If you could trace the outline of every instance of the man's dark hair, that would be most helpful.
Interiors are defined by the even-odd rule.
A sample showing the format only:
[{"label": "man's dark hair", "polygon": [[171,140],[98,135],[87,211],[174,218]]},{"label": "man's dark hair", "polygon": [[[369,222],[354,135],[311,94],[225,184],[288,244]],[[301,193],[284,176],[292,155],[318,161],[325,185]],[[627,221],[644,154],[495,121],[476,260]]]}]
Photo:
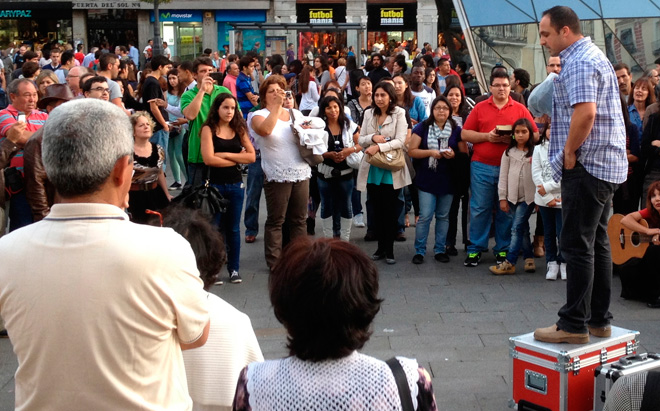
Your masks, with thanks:
[{"label": "man's dark hair", "polygon": [[87,79],[84,83],[81,88],[83,92],[88,92],[92,89],[91,88],[94,83],[107,83],[107,79],[103,76],[94,76],[92,77]]},{"label": "man's dark hair", "polygon": [[660,57],[658,57],[654,62],[655,63],[653,64],[660,65]]},{"label": "man's dark hair", "polygon": [[371,57],[371,61],[372,60],[377,57],[378,58],[382,61],[383,61],[383,56],[379,53],[373,53]]},{"label": "man's dark hair", "polygon": [[613,66],[614,71],[617,71],[625,69],[628,75],[630,75],[630,69],[628,65],[624,63],[617,63],[617,64]]},{"label": "man's dark hair", "polygon": [[530,84],[530,74],[525,70],[521,68],[518,68],[514,70],[513,74],[515,78],[519,83],[520,87],[524,89],[528,88]]},{"label": "man's dark hair", "polygon": [[246,55],[247,56],[243,56],[239,61],[239,70],[242,71],[243,71],[244,68],[247,67],[254,62],[254,58]]},{"label": "man's dark hair", "polygon": [[65,65],[75,58],[75,55],[73,51],[72,50],[68,50],[61,54],[61,65]]},{"label": "man's dark hair", "polygon": [[449,60],[448,58],[441,57],[443,58],[438,59],[437,65],[438,67],[443,63],[446,61],[450,61]]},{"label": "man's dark hair", "polygon": [[119,48],[120,52],[127,53],[128,51],[128,49],[124,46],[119,46]]},{"label": "man's dark hair", "polygon": [[26,78],[30,78],[34,77],[35,73],[40,69],[39,64],[39,63],[31,61],[28,61],[23,64],[22,69],[22,73],[25,79]]},{"label": "man's dark hair", "polygon": [[284,61],[283,57],[279,54],[272,54],[274,55],[270,56],[269,63],[271,67],[276,67],[274,66],[280,65],[281,66],[285,64]]},{"label": "man's dark hair", "polygon": [[23,54],[23,57],[24,61],[28,61],[37,57],[38,57],[38,54],[36,52],[29,50]]},{"label": "man's dark hair", "polygon": [[186,60],[186,61],[181,62],[177,68],[180,70],[184,70],[189,72],[193,72],[193,62],[191,61]]},{"label": "man's dark hair", "polygon": [[275,266],[269,280],[269,291],[276,318],[286,327],[289,335],[287,344],[290,354],[303,360],[316,361],[342,358],[363,347],[371,335],[371,324],[383,301],[378,296],[378,271],[363,251],[351,243],[329,239],[311,240],[306,235],[290,243]]},{"label": "man's dark hair", "polygon": [[81,51],[83,50],[83,44],[81,44],[83,43],[79,44],[76,46],[76,50],[80,52]]},{"label": "man's dark hair", "polygon": [[457,63],[457,67],[461,69],[464,72],[468,72],[468,67],[466,62],[464,61],[460,61]]},{"label": "man's dark hair", "polygon": [[509,81],[509,77],[505,70],[496,70],[492,72],[490,76],[489,83],[491,86],[493,83],[494,79],[499,78],[503,78],[508,80],[506,81]]},{"label": "man's dark hair", "polygon": [[558,32],[564,27],[568,27],[573,34],[581,35],[580,21],[577,15],[570,7],[564,6],[556,6],[542,12],[542,16],[549,16],[550,20],[550,25]]},{"label": "man's dark hair", "polygon": [[213,52],[211,48],[206,48],[203,50],[203,54],[209,55],[209,57],[212,53]]},{"label": "man's dark hair", "polygon": [[101,57],[99,58],[99,62],[98,67],[100,71],[104,71],[108,70],[109,66],[109,65],[114,64],[117,59],[118,59],[116,55],[109,53],[103,53]]},{"label": "man's dark hair", "polygon": [[356,88],[359,87],[360,83],[364,80],[364,81],[368,81],[369,83],[373,83],[372,82],[371,78],[366,75],[363,74],[357,78],[357,83]]},{"label": "man's dark hair", "polygon": [[193,61],[192,66],[192,71],[193,73],[197,73],[199,65],[204,65],[212,67],[214,67],[213,62],[210,57],[198,57]]},{"label": "man's dark hair", "polygon": [[129,48],[131,46],[135,46],[135,42],[134,40],[130,40],[129,42],[128,40],[128,44]]},{"label": "man's dark hair", "polygon": [[158,70],[161,66],[166,66],[172,64],[172,62],[164,55],[157,55],[152,58],[150,62],[151,67],[154,71]]}]

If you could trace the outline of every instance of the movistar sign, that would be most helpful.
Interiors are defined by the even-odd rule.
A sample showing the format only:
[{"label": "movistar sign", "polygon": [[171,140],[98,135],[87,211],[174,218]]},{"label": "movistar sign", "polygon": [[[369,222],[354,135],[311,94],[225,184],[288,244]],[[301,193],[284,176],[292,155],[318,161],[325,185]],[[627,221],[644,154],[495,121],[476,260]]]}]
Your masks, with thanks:
[{"label": "movistar sign", "polygon": [[32,16],[32,10],[0,10],[0,18],[31,18]]},{"label": "movistar sign", "polygon": [[[161,10],[159,13],[159,20],[162,22],[202,22],[202,10]],[[154,11],[150,12],[152,22],[154,21],[153,12]]]}]

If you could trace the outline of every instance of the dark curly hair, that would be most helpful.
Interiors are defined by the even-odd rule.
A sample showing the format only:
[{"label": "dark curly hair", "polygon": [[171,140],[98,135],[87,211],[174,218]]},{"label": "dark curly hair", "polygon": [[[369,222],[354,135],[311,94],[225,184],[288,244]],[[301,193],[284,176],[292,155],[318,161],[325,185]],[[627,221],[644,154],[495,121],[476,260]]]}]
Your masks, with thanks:
[{"label": "dark curly hair", "polygon": [[288,347],[291,354],[301,359],[315,362],[330,359],[337,359],[350,355],[354,350],[362,348],[371,336],[371,324],[383,301],[378,298],[378,272],[374,264],[362,250],[351,243],[333,239],[312,240],[305,236],[298,238],[287,246],[273,269],[269,282],[270,296],[276,318],[285,326],[288,332]]},{"label": "dark curly hair", "polygon": [[241,136],[247,132],[247,127],[242,115],[241,114],[237,99],[231,93],[220,93],[215,99],[212,104],[207,118],[202,127],[209,126],[213,135],[214,135],[217,128],[220,124],[220,118],[218,111],[223,102],[228,99],[233,99],[235,103],[235,112],[233,117],[229,123],[229,127],[237,134]]}]

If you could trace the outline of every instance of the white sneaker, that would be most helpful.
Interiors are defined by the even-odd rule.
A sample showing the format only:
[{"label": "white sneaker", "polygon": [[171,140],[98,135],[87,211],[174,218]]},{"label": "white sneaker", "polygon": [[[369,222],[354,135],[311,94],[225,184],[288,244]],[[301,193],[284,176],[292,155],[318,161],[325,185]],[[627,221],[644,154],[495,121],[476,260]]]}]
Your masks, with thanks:
[{"label": "white sneaker", "polygon": [[353,217],[353,225],[356,227],[365,227],[365,225],[363,215],[362,213],[358,214]]},{"label": "white sneaker", "polygon": [[561,264],[560,265],[560,273],[562,281],[567,279],[566,264],[567,263],[563,263]]},{"label": "white sneaker", "polygon": [[559,273],[560,268],[558,263],[555,261],[551,261],[547,263],[547,269],[546,280],[550,280],[552,281],[556,280]]}]

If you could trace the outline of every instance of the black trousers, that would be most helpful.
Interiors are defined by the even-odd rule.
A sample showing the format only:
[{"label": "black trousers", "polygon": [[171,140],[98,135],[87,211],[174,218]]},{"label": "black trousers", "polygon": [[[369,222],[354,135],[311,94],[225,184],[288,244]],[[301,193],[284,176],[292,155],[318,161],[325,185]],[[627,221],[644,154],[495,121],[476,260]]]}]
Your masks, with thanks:
[{"label": "black trousers", "polygon": [[393,258],[393,246],[398,227],[399,207],[399,197],[401,189],[394,189],[393,185],[385,184],[378,185],[374,184],[367,184],[367,192],[373,205],[374,215],[374,222],[373,222],[375,234],[378,242],[377,254],[384,254],[388,257]]}]

